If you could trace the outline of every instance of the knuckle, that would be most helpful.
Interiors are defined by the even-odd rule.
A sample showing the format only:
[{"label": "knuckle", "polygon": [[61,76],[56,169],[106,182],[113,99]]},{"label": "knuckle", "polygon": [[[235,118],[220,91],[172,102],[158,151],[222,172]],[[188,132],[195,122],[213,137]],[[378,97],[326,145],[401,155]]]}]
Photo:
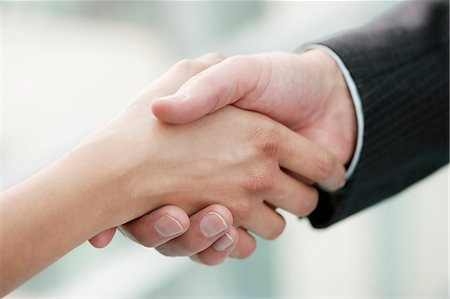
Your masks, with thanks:
[{"label": "knuckle", "polygon": [[274,142],[266,142],[262,144],[261,144],[259,148],[260,153],[266,156],[271,157],[277,157],[279,152],[279,144]]},{"label": "knuckle", "polygon": [[225,59],[225,56],[222,54],[218,52],[208,52],[210,53],[205,54],[209,57],[217,59]]},{"label": "knuckle", "polygon": [[279,168],[278,163],[278,159],[281,150],[281,146],[278,141],[279,139],[278,131],[275,125],[270,124],[258,127],[250,132],[248,139],[252,148],[252,155],[254,155],[251,166],[247,168],[241,181],[241,185],[244,190],[252,194],[255,193],[267,191],[273,189],[275,182],[276,172]]},{"label": "knuckle", "polygon": [[243,179],[242,186],[244,190],[251,194],[268,191],[274,188],[275,182],[275,173],[272,168],[269,164],[263,161],[262,163],[256,163],[256,166],[251,167],[247,170],[246,175]]},{"label": "knuckle", "polygon": [[193,60],[189,59],[184,59],[179,61],[172,67],[176,70],[185,71],[183,70],[188,70],[193,62]]},{"label": "knuckle", "polygon": [[236,219],[237,220],[247,219],[250,215],[252,211],[252,206],[249,200],[239,200],[239,201],[235,203],[234,207],[232,209],[232,213]]},{"label": "knuckle", "polygon": [[178,61],[173,67],[176,72],[181,72],[188,75],[196,74],[204,69],[204,64],[198,61],[190,59],[185,59]]},{"label": "knuckle", "polygon": [[250,140],[252,140],[255,147],[258,153],[264,156],[269,157],[278,157],[280,150],[280,144],[279,142],[280,134],[278,126],[268,121],[267,123],[257,128],[250,133]]}]

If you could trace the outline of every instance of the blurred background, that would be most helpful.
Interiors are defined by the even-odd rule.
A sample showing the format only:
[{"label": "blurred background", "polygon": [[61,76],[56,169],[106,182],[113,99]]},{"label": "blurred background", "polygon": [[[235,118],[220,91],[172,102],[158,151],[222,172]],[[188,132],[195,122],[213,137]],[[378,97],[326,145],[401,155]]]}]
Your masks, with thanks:
[{"label": "blurred background", "polygon": [[[109,120],[129,102],[138,91],[180,59],[197,57],[206,52],[215,51],[227,55],[275,51],[292,51],[298,46],[366,23],[400,3],[395,1],[316,2],[170,2],[82,1],[2,2],[1,60],[2,132],[2,190],[32,174],[66,152],[88,134]],[[448,171],[446,167],[391,199],[324,230],[313,230],[308,222],[286,214],[287,226],[285,233],[275,241],[258,240],[258,250],[247,260],[230,260],[218,267],[213,268],[196,264],[185,258],[167,258],[134,243],[117,234],[112,244],[104,250],[94,249],[86,242],[9,295],[8,298],[31,297],[251,297],[281,298],[354,297],[407,297],[448,298]],[[52,238],[43,230],[42,238]]]}]

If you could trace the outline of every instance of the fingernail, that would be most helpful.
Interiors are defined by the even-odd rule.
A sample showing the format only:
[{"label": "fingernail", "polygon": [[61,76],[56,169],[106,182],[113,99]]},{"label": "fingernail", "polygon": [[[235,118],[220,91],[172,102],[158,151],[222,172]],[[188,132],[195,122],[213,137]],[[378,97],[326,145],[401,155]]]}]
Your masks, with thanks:
[{"label": "fingernail", "polygon": [[215,212],[210,212],[204,216],[200,223],[200,229],[205,236],[207,237],[211,237],[216,235],[228,229],[228,226],[226,222],[222,216]]},{"label": "fingernail", "polygon": [[214,248],[219,251],[224,251],[228,248],[235,242],[233,238],[232,238],[230,234],[226,233],[226,234],[217,240],[213,245]]},{"label": "fingernail", "polygon": [[162,100],[176,102],[181,102],[186,100],[187,99],[187,95],[183,94],[175,94],[173,95],[172,95],[160,98],[159,100]]},{"label": "fingernail", "polygon": [[169,215],[165,215],[161,217],[155,222],[155,230],[162,236],[167,238],[168,237],[172,237],[181,233],[185,230],[184,229],[180,222],[173,217]]}]

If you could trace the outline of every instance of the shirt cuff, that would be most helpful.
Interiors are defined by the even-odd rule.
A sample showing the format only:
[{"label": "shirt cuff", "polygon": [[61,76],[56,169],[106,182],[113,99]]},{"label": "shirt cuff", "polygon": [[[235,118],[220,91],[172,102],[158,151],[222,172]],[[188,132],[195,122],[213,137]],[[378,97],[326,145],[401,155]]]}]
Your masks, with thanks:
[{"label": "shirt cuff", "polygon": [[357,126],[357,140],[355,150],[351,161],[347,169],[345,178],[347,182],[354,172],[356,168],[360,158],[361,152],[363,146],[364,124],[364,117],[361,100],[355,83],[350,73],[345,65],[338,55],[334,51],[327,47],[319,44],[309,44],[300,48],[297,52],[302,52],[313,49],[320,49],[326,52],[334,59],[343,75],[350,93],[355,110],[356,114]]}]

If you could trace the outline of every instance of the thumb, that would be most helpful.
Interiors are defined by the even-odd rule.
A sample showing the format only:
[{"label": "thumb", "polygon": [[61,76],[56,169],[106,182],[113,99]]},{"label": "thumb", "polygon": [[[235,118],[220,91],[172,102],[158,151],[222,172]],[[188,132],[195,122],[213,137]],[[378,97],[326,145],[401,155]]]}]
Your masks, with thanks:
[{"label": "thumb", "polygon": [[[154,101],[152,104],[152,111],[155,116],[162,121],[167,123],[178,124],[187,123],[193,121],[202,117],[209,113],[213,112],[216,105],[215,99],[210,97],[200,95],[194,98],[181,94],[175,94],[175,95],[164,97]],[[222,107],[217,107],[217,109]]]},{"label": "thumb", "polygon": [[174,95],[169,96],[155,100],[152,104],[152,112],[160,120],[168,123],[179,124],[190,122],[216,111],[228,105],[233,104],[256,89],[260,78],[260,68],[255,59],[250,56],[236,56],[227,59],[207,69],[201,73],[192,77],[185,83],[180,88]]}]

